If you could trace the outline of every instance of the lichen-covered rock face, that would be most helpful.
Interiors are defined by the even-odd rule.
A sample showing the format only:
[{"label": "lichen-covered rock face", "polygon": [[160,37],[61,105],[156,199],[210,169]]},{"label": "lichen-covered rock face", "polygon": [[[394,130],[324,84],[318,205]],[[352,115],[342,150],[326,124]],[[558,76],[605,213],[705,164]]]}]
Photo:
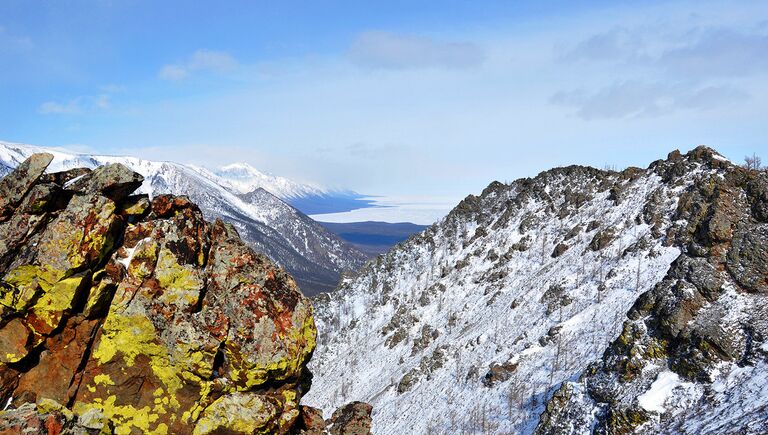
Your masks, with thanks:
[{"label": "lichen-covered rock face", "polygon": [[206,223],[199,209],[184,197],[160,196],[150,201],[146,196],[129,196],[142,182],[141,176],[118,164],[63,174],[43,174],[52,156],[36,154],[0,182],[0,400],[12,410],[0,413],[0,429],[7,433],[35,432],[124,433],[286,433],[294,431],[301,414],[299,401],[310,383],[306,364],[315,346],[316,332],[310,303],[297,288],[293,279],[263,256],[250,250],[227,223]]}]

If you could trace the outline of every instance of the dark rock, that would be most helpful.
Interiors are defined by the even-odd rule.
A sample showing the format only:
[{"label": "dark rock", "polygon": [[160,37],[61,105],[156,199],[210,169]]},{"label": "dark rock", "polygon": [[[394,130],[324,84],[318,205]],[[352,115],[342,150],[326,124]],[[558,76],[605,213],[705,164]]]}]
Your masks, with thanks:
[{"label": "dark rock", "polygon": [[564,243],[559,243],[554,249],[554,250],[551,255],[552,258],[556,258],[560,256],[564,253],[569,249],[568,245]]},{"label": "dark rock", "polygon": [[58,172],[45,174],[40,177],[39,182],[42,183],[53,183],[62,186],[78,177],[88,174],[91,170],[87,168],[74,168],[69,170]]},{"label": "dark rock", "polygon": [[143,181],[143,176],[133,171],[129,168],[119,163],[114,163],[99,167],[92,171],[87,173],[76,179],[64,185],[67,189],[86,194],[100,194],[116,201],[123,199],[139,187]]},{"label": "dark rock", "polygon": [[615,234],[613,229],[603,229],[605,230],[598,231],[593,237],[589,245],[589,248],[594,251],[598,251],[603,249],[609,245],[615,239]]},{"label": "dark rock", "polygon": [[300,416],[295,429],[299,435],[323,435],[327,433],[326,428],[327,430],[326,424],[323,418],[321,410],[311,407],[302,405],[300,408]]},{"label": "dark rock", "polygon": [[352,402],[335,411],[327,424],[329,431],[332,435],[369,435],[371,432],[372,419],[371,418],[372,409],[371,405],[361,402]]},{"label": "dark rock", "polygon": [[746,189],[751,206],[753,216],[759,221],[764,223],[768,223],[768,172],[764,171],[753,175],[747,181],[747,187]]},{"label": "dark rock", "polygon": [[192,203],[188,198],[183,196],[163,195],[157,195],[152,201],[152,212],[159,218],[165,218],[173,216],[177,212],[187,209],[198,210],[197,206]]},{"label": "dark rock", "polygon": [[564,238],[565,241],[569,240],[575,237],[580,234],[584,226],[580,225],[576,225],[568,231]]},{"label": "dark rock", "polygon": [[[662,218],[656,209],[666,199],[656,190],[643,208],[643,221],[659,228],[657,236],[666,237],[665,245],[678,247],[682,253],[672,264],[663,280],[638,298],[629,312],[621,334],[604,353],[602,359],[588,368],[577,383],[567,383],[549,400],[536,433],[573,433],[573,428],[592,426],[595,433],[634,433],[642,426],[644,431],[675,428],[676,422],[713,410],[707,399],[678,415],[663,414],[657,417],[637,406],[637,396],[648,389],[654,381],[658,367],[668,368],[685,380],[702,384],[706,389],[713,373],[730,363],[732,367],[756,364],[754,337],[768,334],[764,320],[765,295],[768,291],[768,225],[764,224],[763,205],[766,182],[762,175],[751,174],[724,161],[708,148],[700,147],[684,155],[674,151],[666,161],[654,162],[650,168],[672,186],[695,169],[717,169],[718,173],[702,171],[680,195],[672,226],[661,236]],[[748,292],[751,309],[734,308],[732,301]],[[632,246],[625,253],[644,249]],[[592,244],[606,246],[595,238]]]},{"label": "dark rock", "polygon": [[517,368],[517,363],[506,362],[502,364],[494,363],[490,365],[488,372],[483,376],[483,384],[487,387],[491,387],[498,383],[503,382],[509,379]]},{"label": "dark rock", "polygon": [[39,153],[31,156],[23,162],[12,172],[0,180],[0,222],[4,221],[3,217],[9,215],[12,211],[21,201],[34,184],[43,173],[53,159],[53,155],[46,153]]},{"label": "dark rock", "polygon": [[568,306],[572,303],[572,299],[566,292],[564,287],[558,284],[554,284],[549,287],[541,297],[539,302],[543,303],[546,307],[546,312],[548,315],[556,311],[562,307]]},{"label": "dark rock", "polygon": [[547,334],[539,339],[539,344],[543,347],[549,345],[560,332],[562,325],[555,325],[548,330]]},{"label": "dark rock", "polygon": [[768,223],[750,228],[741,228],[733,240],[732,248],[728,254],[726,263],[728,270],[740,285],[753,292],[768,293]]}]

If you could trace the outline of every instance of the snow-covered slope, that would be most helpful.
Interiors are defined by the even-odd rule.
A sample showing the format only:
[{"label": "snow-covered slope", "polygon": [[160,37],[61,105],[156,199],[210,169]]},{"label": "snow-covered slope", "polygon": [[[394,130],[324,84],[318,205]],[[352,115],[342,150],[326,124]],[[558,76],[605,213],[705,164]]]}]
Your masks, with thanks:
[{"label": "snow-covered slope", "polygon": [[[704,147],[684,156],[674,153],[645,170],[632,168],[617,173],[582,167],[559,168],[506,185],[494,182],[478,197],[468,196],[444,219],[366,266],[356,278],[346,281],[339,291],[315,298],[320,340],[310,366],[315,375],[312,389],[303,402],[324,409],[326,413],[348,400],[368,401],[374,408],[374,432],[378,434],[427,433],[532,433],[545,409],[557,407],[551,396],[567,381],[578,379],[620,335],[628,311],[640,297],[663,281],[674,261],[689,248],[672,236],[688,228],[679,203],[684,193],[737,168]],[[588,418],[570,421],[566,412],[563,425],[588,431],[596,424]],[[595,420],[601,415],[599,399],[580,397],[593,406],[580,408]],[[743,391],[745,397],[766,385],[766,376],[751,376],[760,386]]]},{"label": "snow-covered slope", "polygon": [[231,191],[227,181],[209,171],[196,167],[170,162],[150,161],[134,157],[85,155],[33,146],[0,142],[0,176],[14,167],[34,152],[51,152],[54,156],[54,161],[49,167],[49,173],[79,167],[91,168],[110,163],[122,163],[144,176],[146,180],[137,192],[152,195],[164,193],[189,196],[201,209],[208,219],[220,218],[233,224],[238,230],[244,240],[253,245],[291,273],[298,282],[305,293],[310,294],[333,290],[341,273],[359,268],[366,259],[364,255],[297,210],[262,188],[247,194],[241,194]]}]

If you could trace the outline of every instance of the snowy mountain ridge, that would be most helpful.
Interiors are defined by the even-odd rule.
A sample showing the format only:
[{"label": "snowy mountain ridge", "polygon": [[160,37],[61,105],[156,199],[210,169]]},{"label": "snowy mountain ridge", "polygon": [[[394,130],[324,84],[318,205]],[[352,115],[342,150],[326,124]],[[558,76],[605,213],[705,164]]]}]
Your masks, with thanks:
[{"label": "snowy mountain ridge", "polygon": [[218,184],[222,185],[237,193],[244,194],[261,188],[284,200],[309,196],[319,196],[331,193],[329,189],[314,185],[298,183],[284,177],[264,173],[246,163],[234,163],[211,170],[193,165],[189,165],[209,177],[217,180]]},{"label": "snowy mountain ridge", "polygon": [[92,168],[111,163],[121,163],[144,176],[144,182],[136,192],[153,196],[164,193],[189,196],[192,201],[199,205],[207,219],[220,218],[235,225],[243,239],[286,269],[295,277],[304,291],[309,294],[333,290],[342,272],[356,269],[364,263],[366,256],[325,229],[320,225],[263,188],[257,188],[250,193],[240,194],[232,190],[225,180],[207,170],[177,163],[152,161],[134,157],[87,155],[35,146],[0,142],[0,176],[5,174],[32,154],[38,152],[49,152],[55,156],[48,170],[54,172],[77,168]]},{"label": "snowy mountain ridge", "polygon": [[[722,432],[764,433],[768,428],[768,399],[759,391],[768,387],[768,352],[767,291],[754,289],[768,274],[768,174],[747,172],[703,146],[685,155],[676,152],[645,169],[631,168],[618,172],[576,166],[556,169],[506,185],[495,181],[478,196],[470,195],[441,221],[366,265],[356,278],[346,280],[336,292],[315,298],[320,342],[310,365],[314,374],[313,389],[303,400],[328,412],[349,399],[373,404],[374,433],[681,433]],[[736,264],[727,273],[717,261],[723,254]],[[752,249],[748,254],[733,254],[735,246]]]},{"label": "snowy mountain ridge", "polygon": [[[319,196],[331,194],[331,190],[315,185],[298,183],[287,178],[263,173],[247,163],[237,162],[213,170],[197,165],[168,162],[151,161],[133,157],[123,156],[92,155],[68,152],[59,149],[12,143],[0,141],[0,165],[8,166],[8,162],[15,162],[13,166],[19,164],[18,159],[24,155],[23,150],[33,149],[53,153],[56,157],[55,166],[59,168],[86,167],[93,168],[100,162],[129,162],[151,174],[157,172],[163,164],[170,164],[196,171],[201,175],[230,190],[235,194],[244,194],[262,188],[272,194],[284,200],[309,196]],[[149,186],[146,182],[142,193],[152,194],[147,190]]]}]

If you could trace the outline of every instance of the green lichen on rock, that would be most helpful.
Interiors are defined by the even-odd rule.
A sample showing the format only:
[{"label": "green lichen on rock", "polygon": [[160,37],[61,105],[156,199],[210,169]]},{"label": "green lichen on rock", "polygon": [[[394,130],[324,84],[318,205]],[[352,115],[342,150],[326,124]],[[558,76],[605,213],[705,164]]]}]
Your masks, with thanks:
[{"label": "green lichen on rock", "polygon": [[630,409],[618,410],[611,410],[607,419],[605,428],[601,428],[605,433],[615,435],[626,435],[634,433],[637,428],[649,420],[648,414],[644,410],[640,409],[628,408]]}]

